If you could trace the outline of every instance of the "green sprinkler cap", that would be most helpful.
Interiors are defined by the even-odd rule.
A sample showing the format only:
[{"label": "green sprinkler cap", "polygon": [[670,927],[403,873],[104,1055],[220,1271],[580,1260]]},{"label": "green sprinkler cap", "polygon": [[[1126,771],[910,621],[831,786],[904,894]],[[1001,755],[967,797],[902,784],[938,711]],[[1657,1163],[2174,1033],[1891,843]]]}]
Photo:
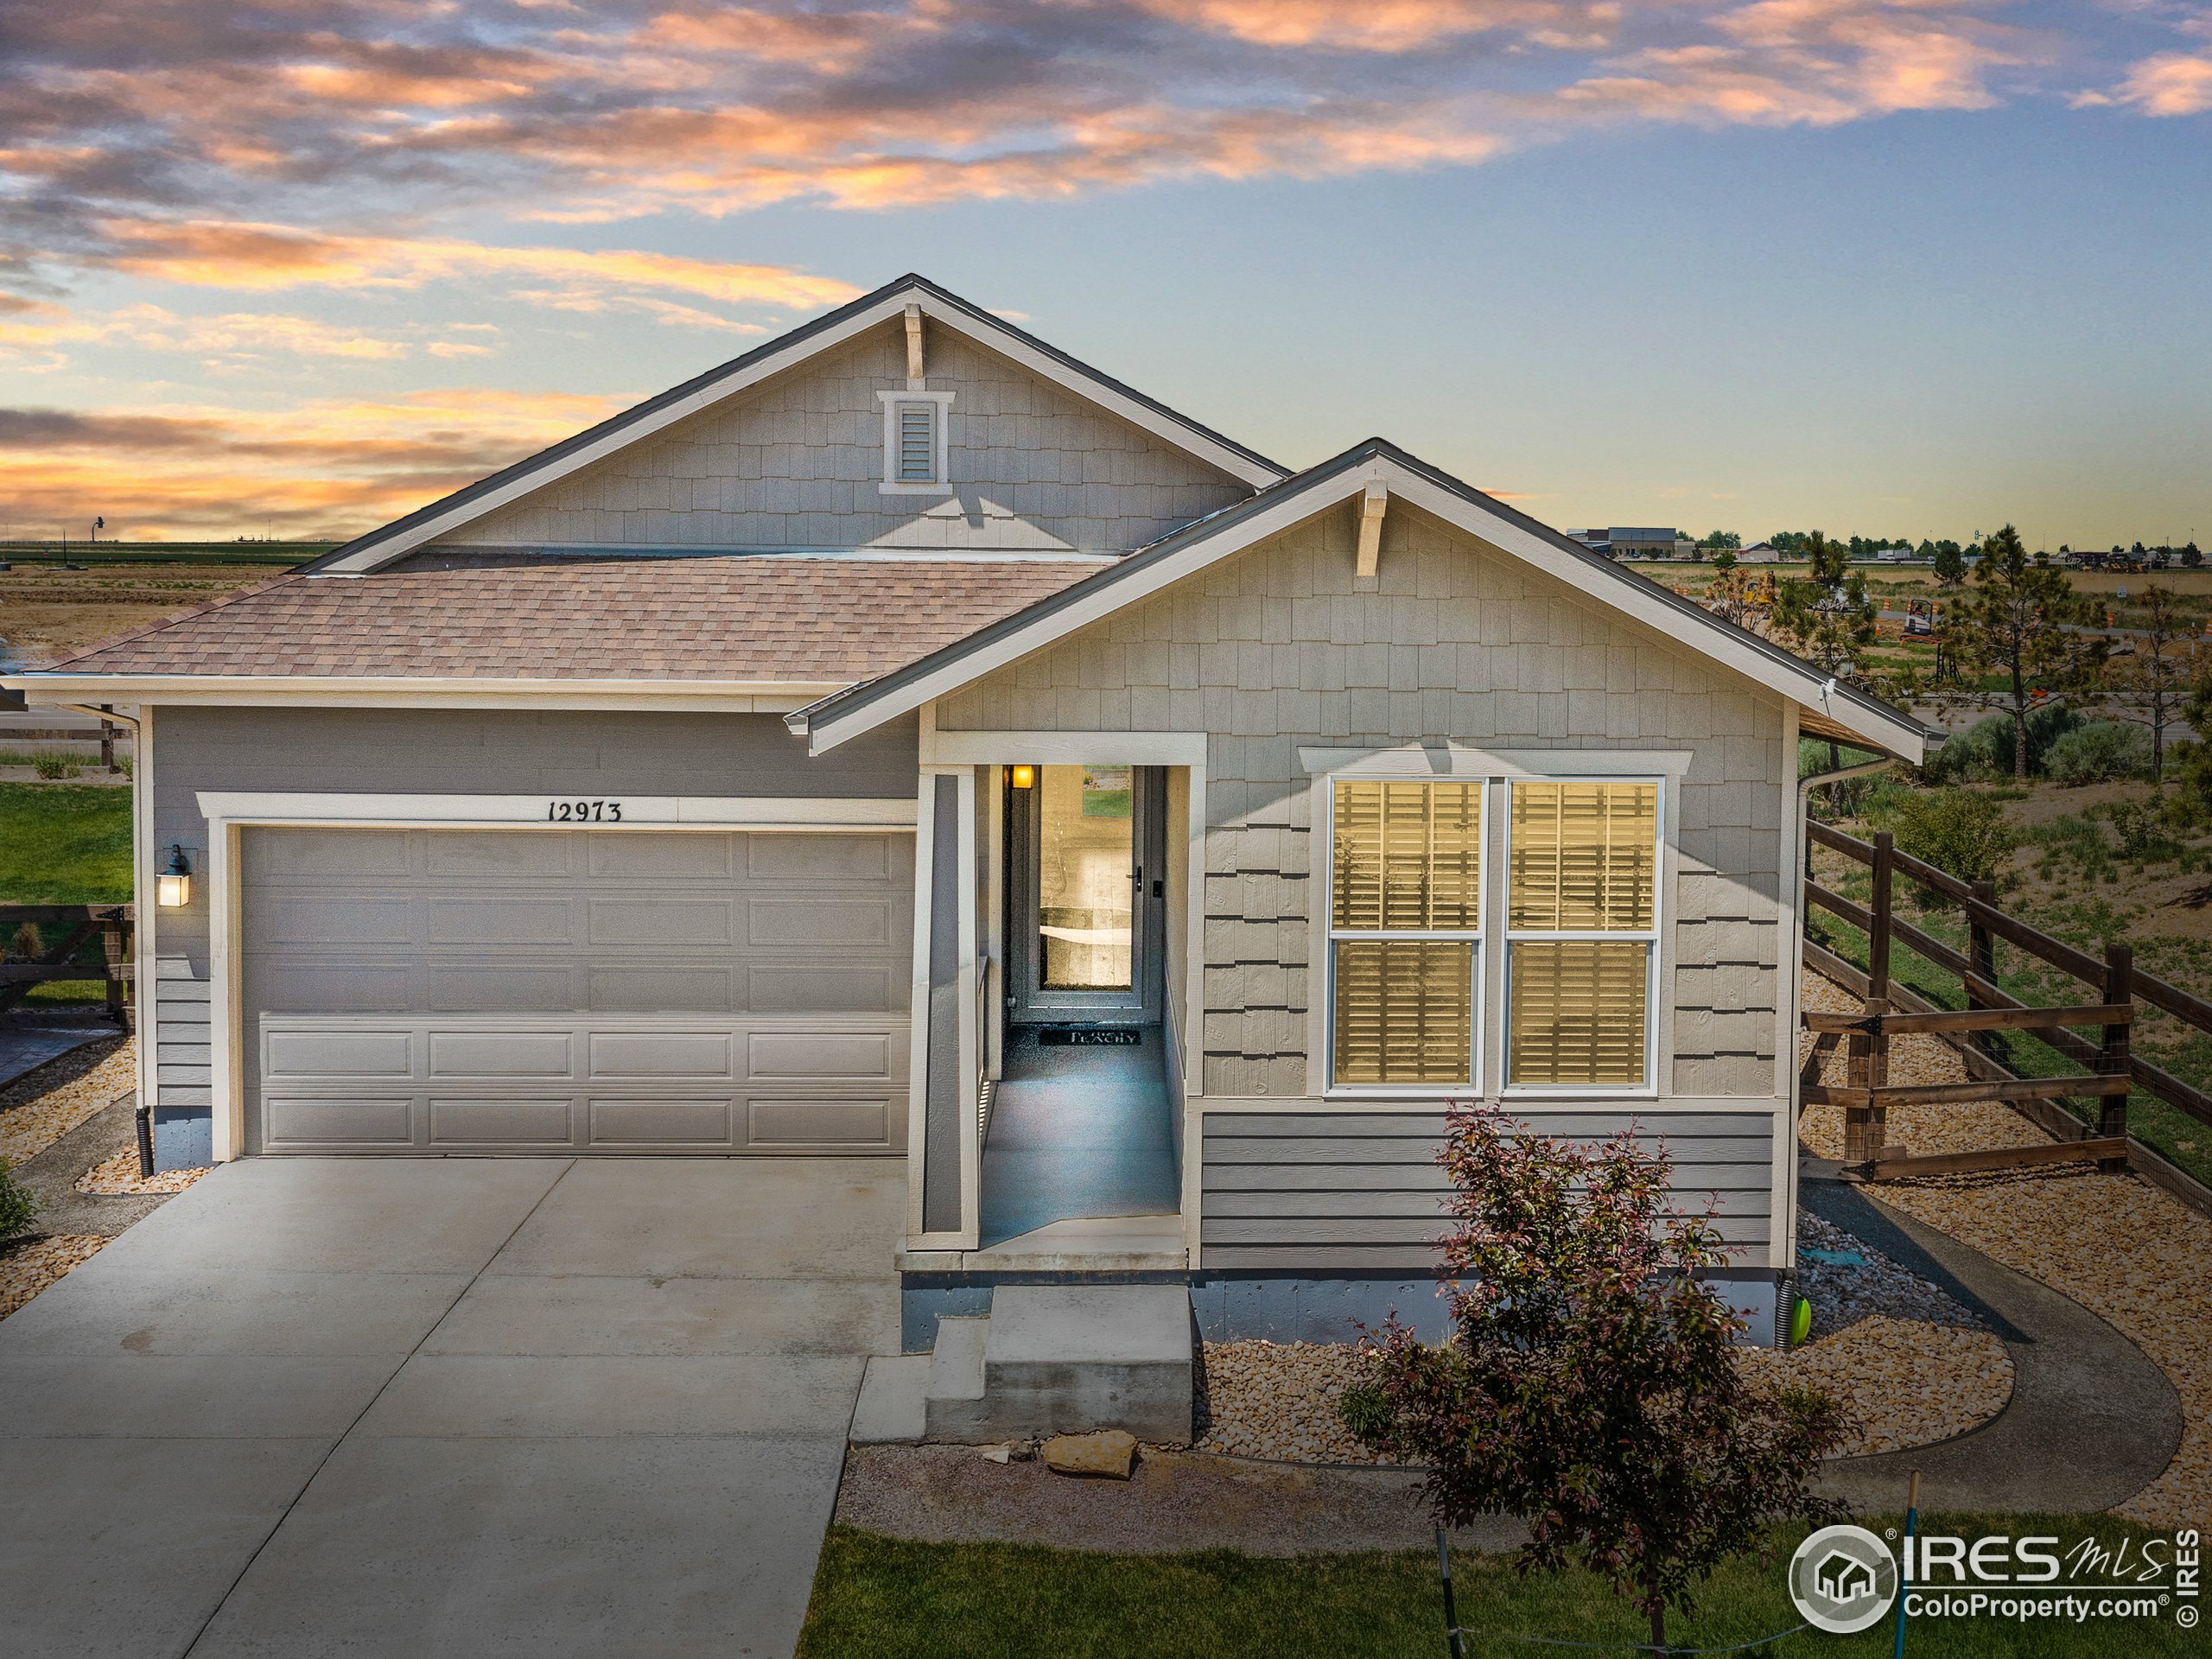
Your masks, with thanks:
[{"label": "green sprinkler cap", "polygon": [[1802,1344],[1808,1339],[1812,1327],[1813,1313],[1812,1305],[1808,1298],[1801,1294],[1795,1297],[1789,1321],[1789,1344],[1793,1347]]}]

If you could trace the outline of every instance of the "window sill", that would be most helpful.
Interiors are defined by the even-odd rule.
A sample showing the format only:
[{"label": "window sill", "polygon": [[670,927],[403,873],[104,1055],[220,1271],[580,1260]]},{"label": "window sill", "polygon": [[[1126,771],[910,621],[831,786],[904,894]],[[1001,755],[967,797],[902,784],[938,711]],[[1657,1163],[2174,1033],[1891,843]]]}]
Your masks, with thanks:
[{"label": "window sill", "polygon": [[956,493],[956,486],[949,483],[880,482],[878,486],[880,494],[929,495],[950,496]]}]

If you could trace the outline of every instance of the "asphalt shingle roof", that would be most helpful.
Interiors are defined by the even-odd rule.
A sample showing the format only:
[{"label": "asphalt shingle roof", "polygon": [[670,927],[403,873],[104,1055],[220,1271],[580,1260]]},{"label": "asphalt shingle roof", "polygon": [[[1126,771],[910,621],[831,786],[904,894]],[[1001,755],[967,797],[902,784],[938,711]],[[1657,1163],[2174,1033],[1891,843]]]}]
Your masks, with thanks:
[{"label": "asphalt shingle roof", "polygon": [[744,556],[413,565],[357,578],[288,577],[50,665],[48,671],[130,675],[435,677],[443,678],[851,681],[870,678],[934,651],[1096,571],[1096,561],[906,562]]}]

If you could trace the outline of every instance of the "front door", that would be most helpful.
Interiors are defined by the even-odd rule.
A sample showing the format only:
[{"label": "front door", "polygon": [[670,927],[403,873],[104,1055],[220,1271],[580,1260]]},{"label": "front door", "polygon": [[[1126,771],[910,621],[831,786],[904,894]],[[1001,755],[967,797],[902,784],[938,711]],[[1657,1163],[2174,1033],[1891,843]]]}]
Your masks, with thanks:
[{"label": "front door", "polygon": [[1165,790],[1161,768],[1106,765],[1058,765],[1029,767],[1028,787],[1020,787],[1024,769],[1007,766],[1007,1010],[1014,1022],[1137,1025],[1157,1022],[1160,1016],[1161,957],[1164,940]]}]

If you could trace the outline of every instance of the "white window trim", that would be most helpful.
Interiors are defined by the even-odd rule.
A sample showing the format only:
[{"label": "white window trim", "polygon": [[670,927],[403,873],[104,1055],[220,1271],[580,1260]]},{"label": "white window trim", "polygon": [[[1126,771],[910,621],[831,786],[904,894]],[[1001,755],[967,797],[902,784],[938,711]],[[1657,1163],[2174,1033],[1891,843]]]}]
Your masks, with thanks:
[{"label": "white window trim", "polygon": [[[882,405],[882,475],[878,486],[880,493],[944,495],[952,492],[949,474],[949,410],[956,395],[950,391],[879,391],[876,394]],[[925,483],[900,480],[898,474],[899,448],[898,412],[900,404],[931,403],[937,406],[934,419],[935,456],[933,480]]]},{"label": "white window trim", "polygon": [[[1488,925],[1491,913],[1491,814],[1494,792],[1489,779],[1440,779],[1433,772],[1410,772],[1401,766],[1390,771],[1348,770],[1323,779],[1322,857],[1326,875],[1318,892],[1323,962],[1323,1094],[1335,1099],[1432,1099],[1455,1093],[1483,1093],[1485,1052],[1484,987],[1488,968]],[[1441,781],[1478,782],[1478,928],[1471,930],[1338,930],[1334,925],[1335,785],[1338,781],[1432,783]],[[1469,1079],[1465,1084],[1425,1083],[1407,1084],[1341,1084],[1335,1079],[1336,945],[1344,942],[1465,942],[1471,947]]]},{"label": "white window trim", "polygon": [[[1665,898],[1670,869],[1669,779],[1657,772],[1584,772],[1500,780],[1506,805],[1499,823],[1506,844],[1503,866],[1510,874],[1511,849],[1510,791],[1513,783],[1611,784],[1649,782],[1655,785],[1654,901],[1649,930],[1611,931],[1513,929],[1509,911],[1502,929],[1498,1094],[1500,1099],[1656,1098],[1659,1091],[1658,1058],[1660,963],[1667,918]],[[1639,942],[1647,944],[1644,1063],[1645,1080],[1640,1086],[1510,1084],[1510,1007],[1513,944],[1554,942]]]},{"label": "white window trim", "polygon": [[[1319,799],[1313,805],[1313,928],[1320,994],[1310,1011],[1309,1096],[1323,1102],[1430,1103],[1456,1096],[1495,1102],[1663,1099],[1672,1021],[1659,996],[1671,958],[1669,890],[1675,880],[1675,789],[1693,758],[1688,752],[1489,751],[1454,743],[1434,749],[1409,745],[1387,751],[1301,747],[1299,756]],[[1453,938],[1461,934],[1340,933],[1333,928],[1334,785],[1338,780],[1421,782],[1479,780],[1483,784],[1480,929],[1465,936],[1475,945],[1471,1084],[1341,1085],[1334,1080],[1335,944],[1343,938]],[[1515,781],[1570,783],[1655,783],[1657,847],[1653,923],[1650,931],[1602,937],[1648,943],[1644,1082],[1641,1086],[1508,1085],[1510,944],[1553,938],[1580,940],[1596,935],[1516,931],[1502,922],[1493,938],[1490,918],[1506,897],[1492,891],[1492,872],[1510,869],[1510,785]]]}]

